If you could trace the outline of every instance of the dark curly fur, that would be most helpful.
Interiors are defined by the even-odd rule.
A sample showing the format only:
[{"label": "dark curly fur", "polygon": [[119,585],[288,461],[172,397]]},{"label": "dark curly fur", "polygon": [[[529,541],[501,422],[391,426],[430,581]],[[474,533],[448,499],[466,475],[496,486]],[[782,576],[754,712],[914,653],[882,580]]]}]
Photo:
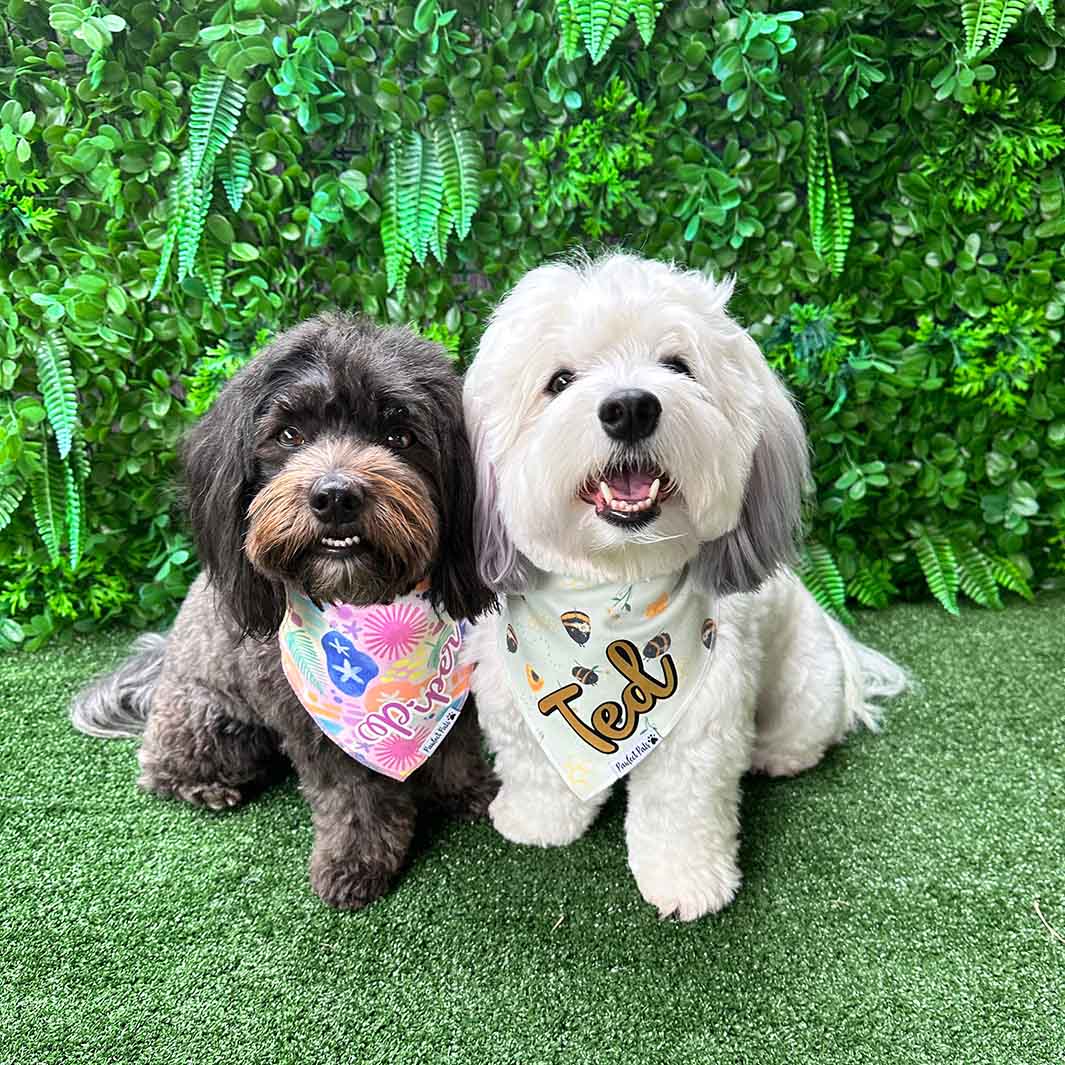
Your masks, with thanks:
[{"label": "dark curly fur", "polygon": [[[496,785],[482,758],[472,699],[441,747],[405,784],[363,768],[323,734],[294,696],[283,674],[276,639],[289,582],[324,601],[383,602],[405,593],[428,574],[433,601],[456,617],[475,617],[493,602],[477,575],[473,551],[474,469],[461,417],[460,385],[438,347],[403,329],[382,330],[358,319],[325,315],[300,325],[278,339],[228,383],[212,410],[189,432],[184,452],[190,521],[205,573],[193,584],[170,634],[139,641],[134,658],[78,696],[71,715],[76,727],[97,736],[145,734],[139,755],[141,787],[217,810],[239,805],[292,765],[312,810],[315,836],[309,871],[314,890],[331,906],[357,909],[383,894],[406,858],[419,802],[430,801],[458,814],[484,815]],[[363,499],[358,510],[339,519],[318,517],[308,502],[313,484],[336,474],[350,479]],[[345,538],[356,532],[362,541],[344,553],[326,549],[321,537]]]}]

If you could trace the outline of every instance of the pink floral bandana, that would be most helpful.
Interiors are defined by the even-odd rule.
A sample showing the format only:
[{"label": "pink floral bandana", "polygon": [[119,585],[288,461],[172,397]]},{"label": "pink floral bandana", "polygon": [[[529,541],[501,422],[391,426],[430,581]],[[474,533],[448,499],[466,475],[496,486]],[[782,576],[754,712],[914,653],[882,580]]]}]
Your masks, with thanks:
[{"label": "pink floral bandana", "polygon": [[290,589],[285,616],[278,634],[284,672],[296,696],[323,732],[353,758],[373,770],[402,782],[424,762],[445,738],[458,717],[468,695],[473,665],[459,665],[458,655],[464,641],[464,625],[432,607],[425,584],[412,593],[388,603],[361,607],[336,602],[320,608],[306,597]]}]

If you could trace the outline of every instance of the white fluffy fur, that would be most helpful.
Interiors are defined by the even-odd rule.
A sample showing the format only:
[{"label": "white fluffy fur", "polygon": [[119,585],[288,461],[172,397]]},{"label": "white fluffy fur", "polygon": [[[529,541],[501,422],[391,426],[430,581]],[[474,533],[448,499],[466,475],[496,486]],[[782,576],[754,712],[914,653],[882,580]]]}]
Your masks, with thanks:
[{"label": "white fluffy fur", "polygon": [[[497,536],[507,541],[489,551],[505,584],[541,570],[606,581],[636,580],[675,571],[738,527],[758,447],[779,442],[794,415],[789,397],[748,335],[725,314],[732,286],[631,256],[614,255],[593,263],[548,265],[528,273],[494,314],[466,380],[466,409],[484,487],[496,493]],[[821,610],[794,575],[780,570],[753,592],[728,595],[720,601],[718,638],[703,700],[691,708],[655,753],[630,772],[626,832],[630,865],[643,897],[665,914],[688,920],[719,910],[732,899],[741,881],[737,858],[740,779],[749,768],[786,776],[811,767],[854,726],[876,726],[875,698],[903,691],[907,679],[898,665],[856,642]],[[503,785],[490,812],[496,828],[511,841],[545,846],[569,844],[589,827],[607,793],[588,803],[575,798],[548,762],[512,703],[490,620],[478,628],[470,645],[479,663],[473,680],[481,719]],[[680,487],[651,527],[635,532],[608,525],[576,493],[588,476],[604,469],[618,453],[596,417],[600,400],[622,387],[650,389],[662,403],[662,420],[643,452],[676,479]],[[575,382],[557,397],[544,392],[548,381],[562,367],[576,372]],[[694,381],[659,364],[670,355],[682,356],[692,368]],[[792,456],[801,471],[806,455]]]}]

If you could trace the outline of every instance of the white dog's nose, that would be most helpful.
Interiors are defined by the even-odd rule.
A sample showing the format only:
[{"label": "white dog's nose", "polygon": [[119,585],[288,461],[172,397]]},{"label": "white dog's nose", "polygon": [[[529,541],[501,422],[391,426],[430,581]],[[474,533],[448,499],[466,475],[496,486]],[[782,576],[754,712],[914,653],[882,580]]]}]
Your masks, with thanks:
[{"label": "white dog's nose", "polygon": [[656,429],[661,413],[661,403],[653,393],[639,389],[623,389],[613,393],[603,400],[598,409],[599,419],[607,435],[616,440],[627,443],[634,443],[651,435]]}]

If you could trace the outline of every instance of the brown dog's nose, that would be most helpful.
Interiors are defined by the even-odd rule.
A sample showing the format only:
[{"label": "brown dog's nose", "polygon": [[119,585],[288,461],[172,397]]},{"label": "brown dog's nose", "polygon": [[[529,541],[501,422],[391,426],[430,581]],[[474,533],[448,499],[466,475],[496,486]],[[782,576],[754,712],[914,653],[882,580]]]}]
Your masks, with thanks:
[{"label": "brown dog's nose", "polygon": [[357,515],[364,501],[364,491],[353,479],[342,474],[331,473],[323,476],[314,482],[309,493],[309,501],[311,509],[317,518],[325,524],[343,525],[351,522]]},{"label": "brown dog's nose", "polygon": [[610,394],[600,405],[598,411],[599,419],[607,435],[616,440],[627,443],[634,443],[651,435],[656,429],[661,412],[661,403],[653,393],[638,389],[623,389]]}]

